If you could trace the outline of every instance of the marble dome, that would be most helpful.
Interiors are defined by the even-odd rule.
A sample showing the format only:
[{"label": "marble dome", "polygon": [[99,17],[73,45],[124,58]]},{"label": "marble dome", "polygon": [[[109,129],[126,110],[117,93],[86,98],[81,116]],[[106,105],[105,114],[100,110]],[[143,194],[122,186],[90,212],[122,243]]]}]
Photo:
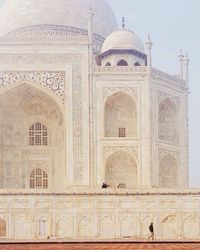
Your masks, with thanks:
[{"label": "marble dome", "polygon": [[139,37],[133,32],[125,28],[122,28],[115,31],[108,36],[105,41],[102,48],[102,53],[112,49],[118,49],[135,50],[144,53],[145,49],[143,44]]},{"label": "marble dome", "polygon": [[88,24],[88,11],[91,6],[95,14],[94,19],[94,33],[104,38],[106,37],[117,28],[117,23],[114,15],[109,5],[106,0],[4,0],[0,9],[0,35],[1,37],[13,31],[24,28],[28,27],[32,27],[40,25],[57,25],[74,28],[78,30],[87,30]]}]

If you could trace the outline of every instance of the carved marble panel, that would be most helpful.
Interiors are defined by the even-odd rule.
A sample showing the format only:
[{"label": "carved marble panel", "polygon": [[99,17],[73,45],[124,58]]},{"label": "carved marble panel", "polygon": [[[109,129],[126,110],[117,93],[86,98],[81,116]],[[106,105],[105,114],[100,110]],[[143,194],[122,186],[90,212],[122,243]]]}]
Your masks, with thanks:
[{"label": "carved marble panel", "polygon": [[65,73],[61,71],[54,71],[48,72],[50,71],[38,72],[34,72],[22,71],[24,72],[16,71],[6,71],[4,72],[0,72],[0,89],[5,88],[7,88],[13,85],[18,84],[21,82],[30,82],[35,85],[38,85],[42,87],[53,94],[54,95],[61,100],[61,101],[64,105],[65,99]]},{"label": "carved marble panel", "polygon": [[113,154],[119,151],[122,151],[127,153],[131,155],[137,160],[138,158],[138,147],[134,146],[130,146],[132,145],[128,146],[105,146],[104,149],[104,160],[106,161],[107,158]]},{"label": "carved marble panel", "polygon": [[103,90],[103,95],[104,101],[110,96],[118,92],[123,92],[129,95],[135,99],[136,101],[138,96],[137,89],[138,88],[130,87],[104,87]]},{"label": "carved marble panel", "polygon": [[64,214],[60,215],[57,215],[56,218],[56,236],[60,238],[70,237],[71,239],[74,235],[74,218],[73,214]]}]

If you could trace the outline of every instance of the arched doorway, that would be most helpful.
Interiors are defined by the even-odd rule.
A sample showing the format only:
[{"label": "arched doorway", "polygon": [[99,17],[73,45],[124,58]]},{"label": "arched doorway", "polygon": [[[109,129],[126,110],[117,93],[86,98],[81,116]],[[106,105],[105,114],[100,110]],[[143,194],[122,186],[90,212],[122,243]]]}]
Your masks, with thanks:
[{"label": "arched doorway", "polygon": [[135,160],[132,156],[125,152],[121,151],[120,151],[113,154],[107,159],[105,167],[105,179],[106,183],[115,188],[116,187],[120,186],[128,189],[137,188],[137,164]]}]

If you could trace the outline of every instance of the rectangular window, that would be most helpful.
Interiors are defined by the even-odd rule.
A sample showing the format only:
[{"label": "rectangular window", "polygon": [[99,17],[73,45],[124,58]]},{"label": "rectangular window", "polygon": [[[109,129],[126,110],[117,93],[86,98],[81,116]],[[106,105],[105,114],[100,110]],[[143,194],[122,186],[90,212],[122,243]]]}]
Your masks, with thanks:
[{"label": "rectangular window", "polygon": [[119,137],[126,137],[126,128],[119,128]]}]

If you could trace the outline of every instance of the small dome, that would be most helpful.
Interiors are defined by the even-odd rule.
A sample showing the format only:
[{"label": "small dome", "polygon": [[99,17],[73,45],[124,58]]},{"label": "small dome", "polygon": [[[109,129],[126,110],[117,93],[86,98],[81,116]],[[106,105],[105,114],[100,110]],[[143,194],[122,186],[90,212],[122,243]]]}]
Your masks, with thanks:
[{"label": "small dome", "polygon": [[138,51],[144,53],[145,49],[143,44],[139,37],[133,32],[125,28],[121,28],[110,34],[106,39],[103,45],[102,49],[102,53],[112,49],[129,49]]}]

